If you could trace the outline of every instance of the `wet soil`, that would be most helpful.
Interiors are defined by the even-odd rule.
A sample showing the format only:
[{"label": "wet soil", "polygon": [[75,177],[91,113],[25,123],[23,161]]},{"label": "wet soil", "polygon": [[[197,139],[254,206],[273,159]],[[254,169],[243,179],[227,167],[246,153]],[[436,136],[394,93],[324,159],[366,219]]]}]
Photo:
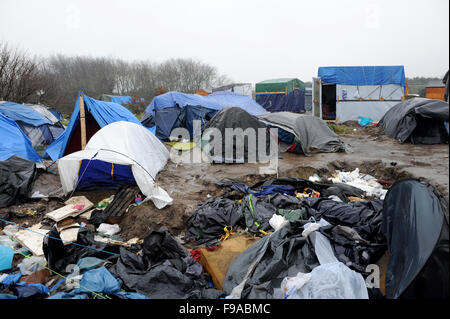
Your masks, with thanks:
[{"label": "wet soil", "polygon": [[[421,145],[403,144],[380,133],[377,127],[359,127],[350,123],[348,132],[339,134],[350,150],[349,152],[335,153],[319,153],[312,156],[284,153],[278,161],[278,174],[261,174],[261,168],[268,164],[211,164],[205,161],[200,163],[191,163],[187,159],[198,155],[199,150],[195,148],[191,151],[183,151],[177,160],[169,160],[164,170],[157,175],[156,180],[169,194],[173,199],[173,204],[162,209],[158,209],[150,202],[135,207],[131,207],[119,223],[121,230],[119,234],[125,241],[135,237],[144,238],[150,229],[158,229],[162,226],[166,227],[176,236],[183,236],[187,219],[196,206],[211,197],[223,195],[224,190],[214,185],[223,178],[232,178],[248,185],[271,178],[287,176],[307,179],[316,173],[324,180],[332,175],[336,170],[349,171],[359,168],[361,173],[369,174],[381,180],[389,182],[385,187],[398,180],[410,177],[423,178],[436,187],[448,200],[449,192],[449,145]],[[28,208],[37,212],[32,216],[18,217],[13,213],[10,219],[22,226],[30,226],[44,219],[45,214],[64,205],[65,197],[59,200],[55,198],[37,200],[24,204],[0,209],[0,214],[7,212],[21,212]],[[51,168],[57,175],[46,173],[39,176],[34,189],[53,191],[60,187],[56,164]],[[87,192],[75,192],[73,196],[84,195],[95,204],[117,192],[112,190],[105,191],[100,190]]]}]

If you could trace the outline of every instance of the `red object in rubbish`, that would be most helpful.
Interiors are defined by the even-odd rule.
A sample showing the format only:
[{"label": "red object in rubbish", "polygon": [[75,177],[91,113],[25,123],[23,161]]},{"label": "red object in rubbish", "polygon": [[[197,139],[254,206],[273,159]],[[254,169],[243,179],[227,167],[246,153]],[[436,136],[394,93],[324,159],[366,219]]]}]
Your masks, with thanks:
[{"label": "red object in rubbish", "polygon": [[206,250],[210,251],[214,251],[214,250],[218,249],[218,246],[209,246],[211,247],[206,247]]},{"label": "red object in rubbish", "polygon": [[379,180],[381,179],[377,180],[378,183],[385,184],[392,184],[392,182],[391,181]]},{"label": "red object in rubbish", "polygon": [[192,249],[194,250],[190,250],[191,255],[193,259],[194,259],[198,262],[200,262],[201,255],[201,251],[198,249]]},{"label": "red object in rubbish", "polygon": [[312,197],[317,198],[321,197],[320,196],[320,193],[316,191],[313,191],[312,196]]},{"label": "red object in rubbish", "polygon": [[80,210],[84,209],[86,205],[77,205],[73,206],[73,209]]}]

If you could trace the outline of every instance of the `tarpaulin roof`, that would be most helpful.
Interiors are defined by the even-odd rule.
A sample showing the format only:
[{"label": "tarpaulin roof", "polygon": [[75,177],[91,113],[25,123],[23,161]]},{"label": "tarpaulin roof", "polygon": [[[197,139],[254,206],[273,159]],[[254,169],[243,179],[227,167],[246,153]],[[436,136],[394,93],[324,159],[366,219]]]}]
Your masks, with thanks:
[{"label": "tarpaulin roof", "polygon": [[[83,95],[83,97],[85,108],[94,118],[100,127],[101,128],[111,123],[119,121],[126,121],[135,123],[141,125],[140,121],[127,109],[118,103],[100,101],[89,97],[82,92],[79,93]],[[65,150],[72,134],[76,127],[76,124],[79,123],[80,113],[79,96],[78,98],[69,123],[64,132],[59,138],[46,149],[47,154],[55,161],[64,155]]]},{"label": "tarpaulin roof", "polygon": [[327,67],[319,67],[318,71],[318,75],[324,83],[328,83],[350,85],[373,85],[396,84],[400,85],[404,88],[406,88],[406,82],[404,66],[331,66]]},{"label": "tarpaulin roof", "polygon": [[16,103],[12,102],[4,102],[0,104],[0,112],[5,116],[14,121],[20,121],[27,124],[34,126],[40,126],[46,124],[53,124],[51,120],[46,117],[29,106]]},{"label": "tarpaulin roof", "polygon": [[229,106],[235,106],[243,109],[252,115],[258,115],[268,113],[265,109],[251,98],[245,95],[235,94],[231,92],[215,92],[207,96],[204,96],[196,94],[189,94],[172,91],[155,97],[147,108],[145,113],[153,113],[154,110],[163,109],[177,105],[181,108],[188,106],[202,106],[202,107],[214,110],[220,110]]},{"label": "tarpaulin roof", "polygon": [[300,80],[296,78],[279,78],[277,79],[272,79],[259,82],[255,84],[255,92],[285,92],[287,89],[287,92],[293,91],[294,89],[298,89],[305,90],[305,84]]},{"label": "tarpaulin roof", "polygon": [[31,142],[28,138],[14,121],[4,116],[0,113],[0,161],[3,161],[8,159],[14,155],[16,155],[34,162],[42,162],[42,160],[38,153],[33,149]]}]

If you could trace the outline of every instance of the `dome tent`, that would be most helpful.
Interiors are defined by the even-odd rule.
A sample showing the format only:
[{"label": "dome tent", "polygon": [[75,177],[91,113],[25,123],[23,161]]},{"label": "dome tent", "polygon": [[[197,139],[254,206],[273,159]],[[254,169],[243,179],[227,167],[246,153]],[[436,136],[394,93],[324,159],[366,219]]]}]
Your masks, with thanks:
[{"label": "dome tent", "polygon": [[[205,127],[203,131],[200,143],[202,150],[209,156],[212,161],[218,163],[239,163],[255,161],[264,161],[262,154],[267,160],[278,156],[278,150],[277,139],[272,134],[265,124],[239,107],[226,107],[215,114]],[[213,129],[220,133],[221,141],[220,145],[214,144],[215,135]],[[234,134],[235,139],[233,139],[232,145],[227,144],[228,136],[230,133]],[[242,137],[241,141],[243,148],[238,147],[238,137]],[[260,140],[262,137],[260,132],[264,132],[264,140]],[[234,131],[242,129],[241,133]],[[259,149],[263,146],[264,150]]]},{"label": "dome tent", "polygon": [[86,145],[84,150],[75,152],[63,157],[58,160],[58,168],[63,189],[66,194],[82,186],[89,189],[98,188],[106,189],[108,185],[119,185],[123,183],[135,182],[146,197],[145,201],[151,199],[157,208],[162,208],[172,203],[172,198],[161,188],[156,184],[155,179],[158,172],[163,169],[169,157],[169,152],[165,147],[154,135],[141,125],[124,121],[118,121],[105,126],[94,134]]}]

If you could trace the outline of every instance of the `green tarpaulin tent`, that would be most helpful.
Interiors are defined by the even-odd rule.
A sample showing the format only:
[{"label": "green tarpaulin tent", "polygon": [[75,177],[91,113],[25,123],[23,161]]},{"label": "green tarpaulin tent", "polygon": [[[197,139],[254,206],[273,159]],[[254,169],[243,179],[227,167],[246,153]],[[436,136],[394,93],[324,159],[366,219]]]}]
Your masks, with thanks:
[{"label": "green tarpaulin tent", "polygon": [[277,79],[266,80],[261,82],[256,83],[255,86],[256,93],[265,93],[263,92],[272,93],[288,93],[294,90],[294,89],[298,89],[305,90],[305,84],[300,80],[296,78],[281,78]]}]

